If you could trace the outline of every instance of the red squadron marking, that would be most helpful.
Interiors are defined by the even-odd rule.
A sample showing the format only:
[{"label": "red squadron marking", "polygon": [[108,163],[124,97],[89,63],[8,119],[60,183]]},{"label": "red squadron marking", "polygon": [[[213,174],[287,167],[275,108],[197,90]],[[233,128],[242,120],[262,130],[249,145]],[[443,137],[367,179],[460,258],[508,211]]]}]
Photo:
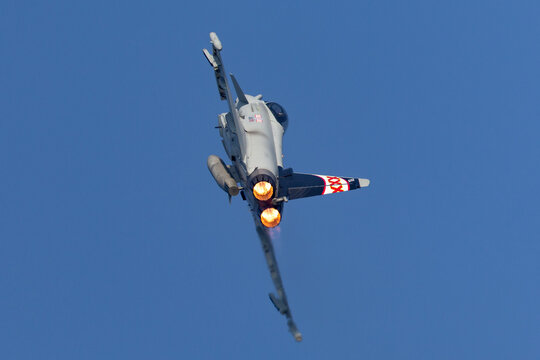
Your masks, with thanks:
[{"label": "red squadron marking", "polygon": [[349,182],[345,179],[340,177],[335,176],[315,175],[323,180],[325,184],[323,188],[322,195],[343,192],[350,190],[350,186]]},{"label": "red squadron marking", "polygon": [[330,185],[329,186],[333,193],[343,192],[343,186],[339,177],[332,176],[328,176],[327,178],[328,182]]}]

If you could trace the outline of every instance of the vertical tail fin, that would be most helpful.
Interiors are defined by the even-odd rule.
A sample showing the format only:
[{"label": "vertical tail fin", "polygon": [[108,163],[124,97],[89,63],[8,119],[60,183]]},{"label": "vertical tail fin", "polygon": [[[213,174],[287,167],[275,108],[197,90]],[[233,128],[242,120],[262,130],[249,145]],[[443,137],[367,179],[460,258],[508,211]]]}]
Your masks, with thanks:
[{"label": "vertical tail fin", "polygon": [[248,101],[245,95],[237,81],[233,74],[230,74],[235,90],[239,100],[239,102],[243,103],[248,104]]}]

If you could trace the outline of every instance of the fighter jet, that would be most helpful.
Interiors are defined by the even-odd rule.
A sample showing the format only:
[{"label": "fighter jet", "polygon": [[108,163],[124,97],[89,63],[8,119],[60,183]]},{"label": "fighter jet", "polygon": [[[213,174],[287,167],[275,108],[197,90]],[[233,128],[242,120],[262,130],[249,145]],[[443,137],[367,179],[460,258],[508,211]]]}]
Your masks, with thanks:
[{"label": "fighter jet", "polygon": [[226,164],[222,159],[215,155],[209,155],[207,162],[208,168],[220,188],[228,194],[229,198],[240,194],[242,199],[247,202],[255,223],[256,230],[261,242],[264,254],[277,295],[269,293],[270,300],[279,312],[286,317],[289,330],[297,341],[302,341],[302,336],[293,320],[278,267],[271,239],[270,229],[279,225],[283,217],[284,204],[291,200],[320,195],[339,193],[369,186],[370,180],[357,178],[297,173],[291,168],[285,168],[283,164],[282,139],[289,122],[288,116],[284,108],[276,102],[263,100],[261,95],[251,96],[243,92],[234,76],[230,74],[237,98],[233,100],[221,55],[222,45],[216,33],[212,32],[210,38],[212,53],[203,48],[204,55],[213,68],[220,98],[227,101],[229,111],[218,115],[217,127],[230,164]]}]

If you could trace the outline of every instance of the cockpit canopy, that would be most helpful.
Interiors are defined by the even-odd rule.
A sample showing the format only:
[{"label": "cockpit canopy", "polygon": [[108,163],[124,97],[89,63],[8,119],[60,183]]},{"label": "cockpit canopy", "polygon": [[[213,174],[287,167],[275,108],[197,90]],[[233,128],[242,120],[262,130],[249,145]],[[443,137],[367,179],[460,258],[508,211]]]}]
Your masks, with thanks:
[{"label": "cockpit canopy", "polygon": [[283,127],[284,131],[286,131],[288,124],[288,116],[285,110],[282,106],[277,103],[273,102],[267,102],[266,104],[269,109],[272,113],[276,119],[281,125]]}]

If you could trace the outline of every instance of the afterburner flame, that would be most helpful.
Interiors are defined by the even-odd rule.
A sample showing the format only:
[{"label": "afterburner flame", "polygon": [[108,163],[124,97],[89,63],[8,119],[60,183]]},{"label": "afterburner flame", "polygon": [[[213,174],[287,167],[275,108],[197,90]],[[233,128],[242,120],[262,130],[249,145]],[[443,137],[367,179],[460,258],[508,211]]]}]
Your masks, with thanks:
[{"label": "afterburner flame", "polygon": [[272,185],[268,182],[264,181],[259,181],[253,188],[253,193],[255,197],[256,198],[261,201],[265,201],[271,198],[273,194],[273,189]]},{"label": "afterburner flame", "polygon": [[274,208],[267,208],[262,212],[260,217],[263,224],[265,226],[269,228],[272,228],[276,226],[280,223],[281,217],[281,216],[278,210]]}]

